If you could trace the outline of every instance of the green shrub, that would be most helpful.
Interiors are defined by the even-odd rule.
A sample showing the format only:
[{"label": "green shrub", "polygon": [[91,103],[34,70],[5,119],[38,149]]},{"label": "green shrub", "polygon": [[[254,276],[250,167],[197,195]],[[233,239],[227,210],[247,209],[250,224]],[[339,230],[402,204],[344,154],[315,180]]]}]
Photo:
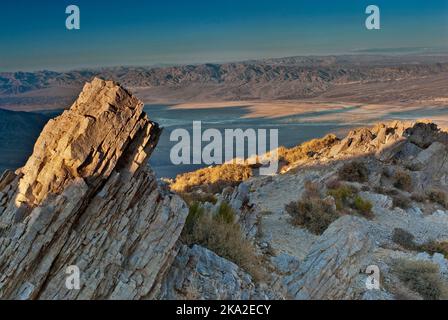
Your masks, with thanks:
[{"label": "green shrub", "polygon": [[439,272],[439,268],[437,265],[430,262],[422,261],[398,260],[395,264],[393,268],[394,271],[402,283],[411,290],[416,292],[422,296],[426,300],[431,300],[448,299],[448,289],[447,285],[440,276]]},{"label": "green shrub", "polygon": [[354,207],[360,214],[369,219],[373,217],[372,208],[373,207],[372,203],[368,201],[363,199],[361,196],[357,195],[354,199]]},{"label": "green shrub", "polygon": [[343,210],[345,206],[346,207],[351,205],[350,200],[355,197],[356,190],[349,186],[343,185],[336,189],[332,189],[328,190],[328,195],[332,196],[335,200],[337,210]]},{"label": "green shrub", "polygon": [[246,239],[238,223],[233,222],[235,214],[231,210],[230,206],[222,204],[216,213],[205,212],[197,203],[191,206],[185,227],[182,234],[182,240],[188,245],[200,245],[233,262],[253,276],[255,280],[260,280],[265,276],[261,266],[261,260],[256,254],[255,248],[250,241]]},{"label": "green shrub", "polygon": [[235,214],[233,210],[230,205],[226,202],[222,202],[219,207],[215,215],[214,214],[214,218],[225,223],[230,224],[234,223],[235,221]]},{"label": "green shrub", "polygon": [[356,162],[352,162],[344,164],[342,168],[338,171],[338,174],[340,179],[345,181],[358,182],[362,183],[368,181],[369,171],[368,169],[363,162]]},{"label": "green shrub", "polygon": [[191,234],[193,232],[194,228],[199,220],[204,216],[204,209],[202,208],[200,203],[196,202],[192,204],[191,204],[189,208],[189,213],[186,219],[184,230],[187,234]]},{"label": "green shrub", "polygon": [[405,191],[410,192],[413,190],[413,185],[411,176],[403,170],[399,170],[395,172],[394,179],[394,187]]}]

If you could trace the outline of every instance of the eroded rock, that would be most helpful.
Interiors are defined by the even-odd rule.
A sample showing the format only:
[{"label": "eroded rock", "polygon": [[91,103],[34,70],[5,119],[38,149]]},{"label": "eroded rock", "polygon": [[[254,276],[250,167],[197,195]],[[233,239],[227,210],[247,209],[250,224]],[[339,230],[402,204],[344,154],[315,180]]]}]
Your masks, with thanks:
[{"label": "eroded rock", "polygon": [[[18,170],[17,178],[12,177],[3,190],[8,189],[8,201],[0,213],[0,299],[138,299],[151,298],[158,289],[162,276],[175,256],[174,247],[183,227],[187,212],[186,203],[158,185],[155,176],[147,165],[147,160],[156,145],[161,131],[156,123],[150,121],[143,111],[143,104],[115,82],[96,79],[86,85],[78,99],[69,110],[47,124],[36,143],[33,154],[23,169]],[[76,265],[80,269],[81,290],[68,290],[65,284],[67,266]]]}]

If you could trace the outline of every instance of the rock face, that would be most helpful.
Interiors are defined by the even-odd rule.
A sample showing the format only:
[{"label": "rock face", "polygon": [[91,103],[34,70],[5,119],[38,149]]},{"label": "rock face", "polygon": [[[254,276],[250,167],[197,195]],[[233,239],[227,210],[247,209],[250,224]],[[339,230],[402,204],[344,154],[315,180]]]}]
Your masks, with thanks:
[{"label": "rock face", "polygon": [[[143,104],[116,83],[96,79],[86,85],[78,99],[69,110],[47,124],[36,143],[33,154],[23,168],[3,176],[0,182],[0,271],[0,299],[138,299],[151,298],[157,290],[163,274],[170,265],[176,254],[174,247],[183,226],[187,213],[186,205],[181,199],[158,186],[155,176],[147,166],[146,162],[156,144],[161,131],[156,123],[150,121],[143,111]],[[80,272],[81,290],[69,290],[66,286],[66,271],[68,266],[77,266]]]},{"label": "rock face", "polygon": [[369,228],[368,224],[365,220],[355,217],[346,216],[338,220],[330,226],[327,230],[313,245],[308,255],[296,274],[291,278],[288,290],[291,298],[305,300],[314,299],[352,299],[356,297],[355,285],[362,269],[368,266],[364,264],[366,257],[370,255],[373,248],[373,243],[369,235]]},{"label": "rock face", "polygon": [[159,298],[173,300],[195,299],[216,300],[255,300],[268,299],[270,292],[257,287],[249,274],[245,272],[235,264],[225,259],[218,256],[209,250],[199,246],[194,246],[191,248],[183,246],[180,251],[164,281]]}]

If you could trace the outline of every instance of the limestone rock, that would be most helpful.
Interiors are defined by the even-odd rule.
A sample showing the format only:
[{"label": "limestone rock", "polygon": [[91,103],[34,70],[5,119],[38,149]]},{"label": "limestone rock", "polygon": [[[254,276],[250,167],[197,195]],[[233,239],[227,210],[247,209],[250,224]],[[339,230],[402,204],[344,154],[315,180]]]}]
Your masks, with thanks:
[{"label": "limestone rock", "polygon": [[[1,179],[1,192],[7,195],[8,201],[0,210],[0,299],[138,299],[151,298],[158,289],[162,277],[175,255],[174,248],[185,221],[187,210],[184,202],[159,186],[154,175],[147,165],[147,160],[156,145],[161,131],[156,123],[150,121],[143,111],[143,104],[116,83],[97,79],[86,85],[78,99],[69,110],[47,124],[36,143],[33,153],[24,168],[18,170],[16,175]],[[77,266],[80,272],[81,290],[70,290],[65,286],[68,266]]]}]

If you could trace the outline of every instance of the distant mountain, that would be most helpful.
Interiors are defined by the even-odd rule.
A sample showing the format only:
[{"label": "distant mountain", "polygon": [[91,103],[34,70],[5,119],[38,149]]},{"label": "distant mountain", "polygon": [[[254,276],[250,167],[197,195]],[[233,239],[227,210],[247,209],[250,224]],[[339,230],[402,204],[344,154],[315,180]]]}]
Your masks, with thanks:
[{"label": "distant mountain", "polygon": [[17,112],[0,109],[0,172],[6,169],[15,169],[24,165],[26,160],[31,155],[35,141],[49,119],[47,116],[35,113],[23,112]]},{"label": "distant mountain", "polygon": [[24,109],[33,104],[32,110],[40,107],[45,109],[62,107],[73,101],[84,83],[96,76],[114,80],[134,90],[139,97],[144,100],[184,102],[191,101],[270,99],[287,99],[316,98],[340,86],[356,84],[393,82],[412,79],[424,79],[448,74],[448,56],[396,56],[348,55],[343,56],[309,57],[296,57],[218,64],[208,64],[150,68],[142,67],[122,67],[93,70],[62,72],[43,71],[33,72],[0,73],[0,107],[19,110]]}]

